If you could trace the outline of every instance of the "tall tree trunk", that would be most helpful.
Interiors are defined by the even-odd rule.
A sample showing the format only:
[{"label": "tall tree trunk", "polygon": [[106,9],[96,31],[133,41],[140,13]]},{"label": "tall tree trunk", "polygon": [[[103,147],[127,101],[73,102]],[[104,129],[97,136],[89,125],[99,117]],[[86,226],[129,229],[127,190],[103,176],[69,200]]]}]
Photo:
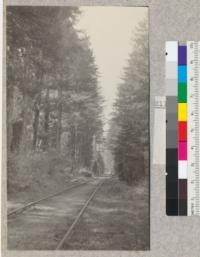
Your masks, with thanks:
[{"label": "tall tree trunk", "polygon": [[33,129],[33,150],[37,149],[36,148],[38,134],[39,118],[40,112],[41,96],[41,92],[39,92],[39,95],[37,100],[36,101],[34,108],[34,114]]},{"label": "tall tree trunk", "polygon": [[38,138],[38,131],[39,123],[40,109],[41,105],[42,91],[42,87],[43,87],[42,83],[44,72],[41,66],[40,67],[38,74],[40,86],[40,90],[37,97],[34,108],[33,127],[33,143],[32,141],[33,146],[33,150],[35,150],[37,144]]},{"label": "tall tree trunk", "polygon": [[74,160],[75,166],[77,169],[78,159],[78,131],[77,124],[75,124],[75,132],[74,136],[75,134],[74,141],[74,152],[75,150],[74,156]]},{"label": "tall tree trunk", "polygon": [[57,106],[58,114],[57,124],[56,139],[56,146],[57,150],[60,150],[61,146],[61,138],[62,122],[62,86],[58,86],[58,102]]},{"label": "tall tree trunk", "polygon": [[45,101],[44,116],[44,130],[45,134],[44,143],[44,147],[47,148],[49,144],[49,119],[50,109],[49,94],[49,88],[47,88],[46,91]]},{"label": "tall tree trunk", "polygon": [[27,127],[27,126],[29,122],[30,117],[29,113],[30,103],[30,98],[27,94],[23,94],[23,102],[22,119],[22,135],[21,139],[20,150],[21,152],[25,152],[28,148],[28,138],[31,136],[28,134]]},{"label": "tall tree trunk", "polygon": [[21,138],[20,151],[22,152],[26,152],[29,147],[28,144],[28,137],[31,135],[28,135],[27,126],[29,122],[30,117],[29,116],[29,111],[31,107],[31,100],[26,91],[26,88],[30,82],[29,79],[29,73],[30,71],[28,65],[25,60],[24,64],[24,68],[23,81],[25,89],[23,90],[22,95],[23,99],[22,106],[22,121]]},{"label": "tall tree trunk", "polygon": [[71,155],[72,165],[71,170],[72,172],[77,169],[77,152],[78,154],[77,149],[77,124],[74,124],[71,129],[71,139],[72,137],[71,144]]},{"label": "tall tree trunk", "polygon": [[71,132],[70,135],[71,138],[69,147],[71,152],[71,172],[72,174],[74,170],[75,158],[75,127],[73,126],[71,126],[70,131]]},{"label": "tall tree trunk", "polygon": [[10,85],[10,89],[8,86],[9,89],[7,89],[7,114],[6,112],[7,116],[7,147],[9,151],[11,150],[11,146],[13,135],[13,124],[12,120],[14,104],[14,85],[12,88]]}]

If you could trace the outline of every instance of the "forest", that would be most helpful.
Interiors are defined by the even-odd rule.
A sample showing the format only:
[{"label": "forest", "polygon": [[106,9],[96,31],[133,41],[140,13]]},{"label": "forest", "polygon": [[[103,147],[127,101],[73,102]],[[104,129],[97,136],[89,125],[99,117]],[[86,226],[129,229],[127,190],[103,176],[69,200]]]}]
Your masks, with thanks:
[{"label": "forest", "polygon": [[[7,50],[6,54],[7,66],[7,130],[8,194],[26,190],[36,184],[35,191],[39,187],[55,186],[52,182],[59,180],[64,183],[70,177],[80,173],[103,174],[105,165],[101,151],[97,149],[105,143],[103,108],[104,100],[100,92],[99,83],[99,74],[94,55],[90,45],[90,40],[86,34],[75,26],[81,14],[80,7],[20,7],[7,7]],[[148,177],[149,159],[149,78],[148,43],[148,23],[146,19],[139,24],[132,44],[132,51],[124,68],[121,82],[118,86],[118,93],[114,103],[105,145],[112,153],[114,161],[113,174],[117,175],[119,179],[130,185]]]},{"label": "forest", "polygon": [[112,117],[110,121],[110,129],[108,133],[108,145],[112,152],[114,157],[114,169],[120,180],[127,182],[129,184],[133,184],[148,178],[149,174],[149,71],[148,48],[148,22],[146,18],[138,24],[137,32],[134,39],[132,41],[132,51],[128,59],[127,66],[124,68],[121,83],[118,87],[118,93],[114,103]]},{"label": "forest", "polygon": [[[7,239],[6,250],[52,250],[149,250],[149,83],[148,20],[141,20],[147,16],[147,7],[142,11],[137,8],[97,7],[83,6],[79,7],[61,6],[25,6],[6,6],[6,106],[7,188],[7,224],[6,231]],[[125,19],[121,27],[112,25]],[[120,42],[113,47],[113,42],[117,42],[117,37]]]},{"label": "forest", "polygon": [[59,170],[63,173],[74,174],[81,169],[90,170],[95,158],[102,159],[98,153],[94,158],[94,146],[101,143],[103,130],[102,115],[102,107],[103,99],[99,91],[98,80],[98,71],[88,38],[83,31],[79,31],[74,28],[81,11],[76,7],[21,7],[7,7],[7,51],[6,55],[7,65],[7,142],[8,164],[8,192],[12,192],[30,187],[34,182],[43,183],[42,178],[48,182],[47,175],[59,176]]}]

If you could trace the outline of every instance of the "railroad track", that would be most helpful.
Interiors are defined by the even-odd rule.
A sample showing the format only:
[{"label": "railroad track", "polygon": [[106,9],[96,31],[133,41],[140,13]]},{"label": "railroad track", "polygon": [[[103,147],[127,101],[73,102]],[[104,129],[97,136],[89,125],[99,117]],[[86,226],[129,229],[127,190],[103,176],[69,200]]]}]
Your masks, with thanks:
[{"label": "railroad track", "polygon": [[94,197],[97,192],[103,184],[104,183],[106,179],[103,179],[102,181],[98,183],[98,184],[92,192],[89,197],[87,201],[85,202],[83,206],[79,211],[76,217],[70,226],[67,230],[66,232],[58,244],[55,250],[60,250],[65,242],[66,242],[67,238],[68,238],[75,227],[79,221],[83,214]]},{"label": "railroad track", "polygon": [[86,182],[85,182],[78,184],[74,185],[63,190],[47,196],[36,201],[31,202],[21,207],[9,212],[8,215],[8,217],[22,213],[22,212],[31,207],[36,205],[41,202],[49,199],[62,194],[66,192],[71,191],[71,190],[87,184],[90,182],[88,181]]}]

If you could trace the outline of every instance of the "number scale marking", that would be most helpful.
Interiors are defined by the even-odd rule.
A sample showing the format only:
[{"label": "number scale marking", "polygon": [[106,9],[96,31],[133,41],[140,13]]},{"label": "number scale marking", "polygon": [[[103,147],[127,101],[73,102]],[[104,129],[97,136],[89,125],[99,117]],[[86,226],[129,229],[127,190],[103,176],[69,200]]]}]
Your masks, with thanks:
[{"label": "number scale marking", "polygon": [[199,150],[200,142],[200,128],[199,130],[200,124],[200,42],[188,41],[187,46],[188,74],[187,73],[188,81],[187,85],[188,99],[188,216],[195,215],[200,215],[200,159],[199,154],[200,154]]}]

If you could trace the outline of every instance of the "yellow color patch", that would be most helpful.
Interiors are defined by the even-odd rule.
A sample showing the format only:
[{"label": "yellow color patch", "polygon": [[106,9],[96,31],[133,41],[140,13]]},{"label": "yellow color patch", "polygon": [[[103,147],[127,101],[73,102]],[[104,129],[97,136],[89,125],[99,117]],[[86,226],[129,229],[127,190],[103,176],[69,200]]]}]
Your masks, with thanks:
[{"label": "yellow color patch", "polygon": [[178,121],[187,121],[187,103],[178,103]]}]

